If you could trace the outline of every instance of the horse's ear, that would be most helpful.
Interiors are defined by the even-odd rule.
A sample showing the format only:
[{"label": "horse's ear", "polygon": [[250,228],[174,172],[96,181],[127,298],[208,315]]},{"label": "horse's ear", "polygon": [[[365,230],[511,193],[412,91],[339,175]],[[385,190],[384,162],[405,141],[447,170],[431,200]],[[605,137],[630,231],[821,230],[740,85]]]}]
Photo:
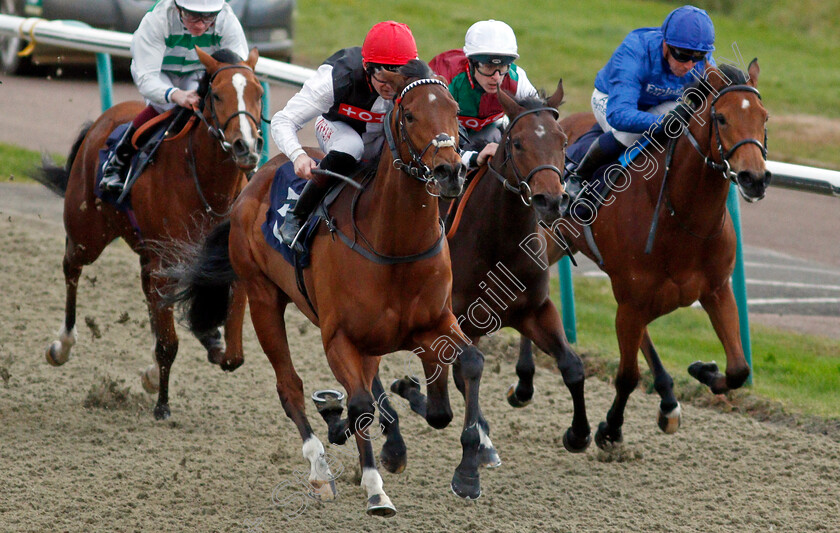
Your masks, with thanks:
[{"label": "horse's ear", "polygon": [[748,67],[748,74],[749,78],[747,84],[755,88],[757,85],[757,81],[759,76],[760,70],[757,58],[754,58],[750,63]]},{"label": "horse's ear", "polygon": [[435,79],[442,82],[447,85],[447,88],[449,85],[449,81],[444,76],[437,74],[433,74],[431,79]]},{"label": "horse's ear", "polygon": [[198,46],[196,44],[195,49],[201,62],[205,67],[207,71],[210,75],[214,74],[219,67],[219,62],[217,61],[211,56],[205,52]]},{"label": "horse's ear", "polygon": [[563,102],[564,94],[563,82],[562,77],[558,83],[557,87],[553,95],[550,96],[547,100],[547,105],[554,108],[558,108]]},{"label": "horse's ear", "polygon": [[506,115],[511,118],[516,117],[525,109],[517,103],[510,94],[503,89],[499,88],[497,93],[498,99]]},{"label": "horse's ear", "polygon": [[259,52],[257,47],[253,47],[250,51],[248,58],[246,60],[247,65],[254,69],[259,58]]}]

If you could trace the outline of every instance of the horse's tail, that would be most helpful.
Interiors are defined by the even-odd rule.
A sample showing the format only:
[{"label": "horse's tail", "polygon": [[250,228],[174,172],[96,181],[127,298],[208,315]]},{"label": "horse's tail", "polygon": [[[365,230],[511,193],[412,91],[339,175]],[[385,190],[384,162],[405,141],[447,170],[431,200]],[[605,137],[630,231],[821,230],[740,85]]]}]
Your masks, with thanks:
[{"label": "horse's tail", "polygon": [[231,224],[227,219],[214,228],[207,236],[203,243],[194,246],[186,251],[187,261],[166,270],[165,275],[175,280],[175,289],[164,297],[164,304],[174,304],[178,306],[191,331],[198,336],[214,330],[223,324],[227,316],[232,284],[237,278],[230,261],[228,246]]},{"label": "horse's tail", "polygon": [[87,122],[83,126],[72,146],[66,162],[63,167],[56,165],[49,155],[46,154],[42,155],[42,159],[41,166],[37,168],[33,178],[61,197],[65,195],[69,179],[70,171],[83,141],[94,122]]}]

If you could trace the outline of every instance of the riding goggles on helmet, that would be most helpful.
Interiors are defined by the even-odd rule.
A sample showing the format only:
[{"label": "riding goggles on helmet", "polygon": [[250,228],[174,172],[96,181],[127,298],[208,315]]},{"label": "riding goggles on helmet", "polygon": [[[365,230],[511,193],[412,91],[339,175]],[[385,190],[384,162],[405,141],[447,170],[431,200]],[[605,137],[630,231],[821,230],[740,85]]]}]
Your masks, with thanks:
[{"label": "riding goggles on helmet", "polygon": [[508,56],[496,56],[485,54],[471,56],[470,58],[474,65],[477,72],[485,76],[492,76],[497,73],[503,76],[509,72],[511,64],[515,58]]},{"label": "riding goggles on helmet", "polygon": [[681,63],[694,62],[696,63],[704,60],[708,52],[680,48],[669,45],[668,46],[670,54],[677,62]]},{"label": "riding goggles on helmet", "polygon": [[182,21],[195,24],[196,23],[202,22],[206,24],[212,24],[218,16],[219,12],[198,12],[186,10],[187,9],[179,8]]}]

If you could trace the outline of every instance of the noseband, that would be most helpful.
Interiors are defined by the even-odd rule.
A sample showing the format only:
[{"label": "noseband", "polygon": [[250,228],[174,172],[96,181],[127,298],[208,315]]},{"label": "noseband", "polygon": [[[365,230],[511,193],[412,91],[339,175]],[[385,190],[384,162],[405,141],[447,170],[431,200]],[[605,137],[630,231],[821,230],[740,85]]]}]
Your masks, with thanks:
[{"label": "noseband", "polygon": [[705,155],[695,137],[690,132],[685,126],[685,135],[695,149],[704,159],[705,164],[711,168],[722,173],[724,178],[728,179],[737,185],[737,176],[731,169],[729,160],[738,148],[747,144],[753,144],[759,147],[765,161],[767,157],[767,131],[765,125],[764,134],[764,144],[754,138],[749,138],[741,140],[728,150],[724,150],[719,129],[719,122],[715,119],[719,116],[716,111],[715,106],[720,97],[729,92],[751,92],[761,99],[761,95],[757,89],[748,85],[734,85],[721,90],[712,101],[710,118],[721,160],[719,164],[710,157]]},{"label": "noseband", "polygon": [[[422,158],[430,148],[434,147],[433,160],[441,148],[449,147],[456,148],[457,144],[456,139],[445,133],[440,133],[434,138],[419,152],[414,146],[408,134],[404,119],[405,111],[402,105],[402,100],[407,93],[418,86],[436,84],[448,89],[445,83],[436,79],[427,78],[417,80],[407,85],[395,100],[396,106],[387,112],[385,118],[384,132],[391,152],[394,157],[393,164],[394,168],[402,171],[426,185],[426,189],[429,194],[436,197],[440,196],[434,189],[436,180],[431,169],[423,162]],[[407,146],[412,160],[408,163],[403,162],[400,158],[391,125],[391,117],[395,108],[399,108],[398,128],[399,142]]]},{"label": "noseband", "polygon": [[548,107],[542,107],[538,108],[526,110],[515,117],[503,132],[505,157],[501,165],[503,167],[509,164],[512,169],[517,180],[517,184],[512,184],[498,171],[492,166],[492,162],[488,163],[488,171],[501,181],[506,190],[519,195],[523,202],[527,206],[531,206],[532,193],[529,183],[533,176],[538,172],[542,170],[551,170],[557,173],[560,177],[562,182],[562,171],[554,165],[540,165],[534,168],[524,177],[519,170],[513,158],[513,151],[511,145],[511,133],[516,122],[525,116],[543,111],[547,111],[553,114],[555,119],[559,118],[559,113],[556,108]]},{"label": "noseband", "polygon": [[233,69],[245,69],[252,72],[254,71],[248,66],[244,65],[226,65],[219,68],[211,77],[209,81],[207,93],[203,100],[208,103],[208,108],[210,112],[212,124],[206,119],[203,113],[195,110],[195,113],[203,123],[207,126],[209,134],[213,137],[218,140],[223,150],[227,153],[231,148],[231,144],[225,140],[224,131],[231,120],[240,115],[244,115],[254,123],[259,136],[261,133],[259,120],[246,110],[238,110],[230,115],[222,124],[218,117],[213,97],[213,89],[212,84],[218,74],[224,70]]}]

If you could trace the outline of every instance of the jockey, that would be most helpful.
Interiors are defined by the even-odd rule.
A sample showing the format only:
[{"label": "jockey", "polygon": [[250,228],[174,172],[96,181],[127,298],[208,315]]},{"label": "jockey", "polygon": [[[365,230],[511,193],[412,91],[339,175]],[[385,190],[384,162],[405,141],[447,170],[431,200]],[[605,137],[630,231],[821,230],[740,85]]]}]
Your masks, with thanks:
[{"label": "jockey", "polygon": [[496,143],[501,140],[501,132],[507,121],[497,96],[500,87],[518,99],[539,95],[537,91],[528,79],[524,69],[513,63],[518,57],[516,37],[511,27],[504,22],[492,20],[478,21],[467,30],[463,49],[449,50],[438,55],[429,63],[432,69],[449,80],[449,90],[459,104],[459,122],[468,132],[467,142],[462,145],[464,162],[469,168],[481,163],[486,152],[481,149],[492,143],[489,155],[493,155]]},{"label": "jockey", "polygon": [[593,112],[604,133],[594,141],[571,176],[571,194],[600,167],[611,162],[649,130],[656,131],[664,122],[665,114],[670,112],[681,115],[684,120],[691,110],[685,106],[676,106],[686,87],[703,77],[706,65],[715,65],[711,53],[714,49],[715,31],[711,19],[704,10],[688,5],[674,10],[665,19],[661,27],[640,28],[631,32],[617,48],[607,64],[598,72],[591,100]]},{"label": "jockey", "polygon": [[200,98],[196,91],[205,72],[194,48],[196,44],[211,54],[226,47],[241,58],[246,58],[248,54],[247,42],[241,25],[233,11],[224,0],[159,0],[144,17],[132,38],[131,50],[132,54],[131,71],[134,81],[147,104],[146,108],[137,115],[115,148],[115,154],[104,170],[100,186],[102,190],[122,190],[125,172],[136,151],[130,139],[140,126],[161,113],[178,106],[192,108],[199,104]]},{"label": "jockey", "polygon": [[[394,71],[417,57],[417,47],[411,31],[407,25],[392,21],[376,23],[368,32],[362,46],[342,49],[326,59],[316,72],[271,120],[271,135],[280,150],[293,163],[295,175],[308,180],[293,209],[288,211],[280,231],[284,243],[291,245],[304,222],[329,188],[333,178],[319,174],[313,174],[312,169],[319,168],[344,175],[350,175],[359,161],[376,157],[380,152],[384,138],[384,116],[393,106],[394,92],[390,85],[381,81],[377,74],[382,70]],[[321,149],[326,153],[319,166],[304,152],[296,133],[311,119],[315,119],[315,134]]]}]

